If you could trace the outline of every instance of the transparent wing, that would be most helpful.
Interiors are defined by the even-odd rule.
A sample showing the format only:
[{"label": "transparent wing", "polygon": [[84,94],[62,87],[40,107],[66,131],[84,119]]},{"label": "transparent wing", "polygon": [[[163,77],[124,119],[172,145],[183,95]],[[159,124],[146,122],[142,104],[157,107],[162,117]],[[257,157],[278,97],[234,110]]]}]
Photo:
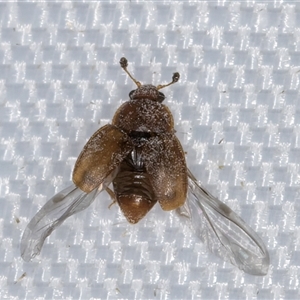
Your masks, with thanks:
[{"label": "transparent wing", "polygon": [[258,235],[236,214],[227,206],[201,187],[191,172],[188,170],[189,183],[188,194],[188,198],[184,206],[176,210],[180,216],[188,217],[191,220],[192,226],[197,236],[204,242],[211,252],[217,255],[226,261],[228,261],[247,273],[254,275],[266,275],[268,271],[270,261],[268,252],[264,244]]},{"label": "transparent wing", "polygon": [[97,188],[88,194],[82,191],[73,184],[71,186],[65,189],[50,199],[38,212],[32,219],[27,226],[23,234],[21,242],[21,256],[25,261],[29,261],[40,253],[42,247],[45,239],[59,226],[70,216],[88,207],[93,202],[98,192]]},{"label": "transparent wing", "polygon": [[97,195],[111,183],[113,176],[109,176],[100,186],[89,193],[85,193],[73,184],[50,199],[38,212],[32,219],[27,226],[23,234],[21,242],[21,256],[25,261],[29,261],[40,253],[41,249],[46,238],[70,216],[87,208],[94,200]]}]

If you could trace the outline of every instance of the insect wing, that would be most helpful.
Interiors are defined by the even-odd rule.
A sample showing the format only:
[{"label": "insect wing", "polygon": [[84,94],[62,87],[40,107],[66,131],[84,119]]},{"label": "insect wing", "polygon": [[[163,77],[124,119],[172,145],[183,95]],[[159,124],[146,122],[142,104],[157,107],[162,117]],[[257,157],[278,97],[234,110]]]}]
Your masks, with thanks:
[{"label": "insect wing", "polygon": [[171,134],[162,134],[150,139],[147,144],[144,145],[143,150],[143,156],[146,169],[148,174],[150,174],[150,180],[157,198],[163,210],[172,210],[182,206],[186,199],[187,189],[187,171],[184,153],[181,144],[175,135]]},{"label": "insect wing", "polygon": [[264,244],[258,235],[235,213],[231,209],[200,186],[192,173],[188,170],[189,181],[188,199],[184,206],[176,210],[180,215],[188,216],[191,220],[192,225],[198,237],[204,242],[211,252],[217,255],[226,261],[228,261],[247,273],[254,275],[266,275],[268,271],[270,261],[268,252]]},{"label": "insect wing", "polygon": [[41,249],[46,238],[70,216],[87,208],[94,200],[97,195],[110,184],[116,172],[114,172],[106,178],[104,183],[89,193],[85,193],[73,184],[50,199],[38,212],[32,219],[27,226],[23,234],[21,242],[21,256],[25,261],[29,261],[40,253]]},{"label": "insect wing", "polygon": [[79,188],[87,193],[89,193],[101,184],[105,179],[123,160],[133,148],[133,144],[127,134],[115,126],[110,124],[109,124],[102,127],[95,132],[86,144],[83,149],[76,162],[73,173],[73,181]]}]

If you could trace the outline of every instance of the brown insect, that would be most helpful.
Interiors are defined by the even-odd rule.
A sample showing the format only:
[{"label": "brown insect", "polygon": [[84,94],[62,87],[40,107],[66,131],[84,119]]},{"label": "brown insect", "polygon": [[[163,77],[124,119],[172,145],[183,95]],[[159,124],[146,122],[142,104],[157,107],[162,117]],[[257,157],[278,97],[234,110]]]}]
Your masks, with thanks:
[{"label": "brown insect", "polygon": [[[56,195],[46,203],[30,222],[24,232],[21,243],[21,255],[25,261],[29,261],[40,252],[46,237],[68,217],[88,207],[94,200],[98,193],[104,190],[118,203],[126,219],[131,223],[136,223],[144,217],[157,202],[166,211],[175,210],[180,218],[191,223],[197,236],[209,247],[212,252],[229,261],[246,272],[256,275],[266,275],[269,265],[269,256],[265,246],[256,233],[249,227],[227,206],[214,197],[201,187],[186,166],[185,155],[181,145],[175,134],[173,117],[168,107],[161,103],[166,98],[159,90],[172,84],[179,80],[179,73],[174,73],[172,80],[169,84],[155,86],[151,85],[143,85],[130,74],[127,69],[127,59],[121,58],[120,65],[138,87],[129,94],[130,100],[126,102],[118,109],[113,118],[112,123],[104,126],[95,132],[84,147],[76,162],[73,173],[73,184]],[[113,191],[108,187],[112,183]]]}]

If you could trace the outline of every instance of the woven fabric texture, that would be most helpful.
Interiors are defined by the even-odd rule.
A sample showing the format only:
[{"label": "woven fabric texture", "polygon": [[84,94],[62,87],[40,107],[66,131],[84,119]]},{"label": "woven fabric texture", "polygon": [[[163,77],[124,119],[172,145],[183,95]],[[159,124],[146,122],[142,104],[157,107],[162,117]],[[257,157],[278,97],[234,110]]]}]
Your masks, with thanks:
[{"label": "woven fabric texture", "polygon": [[[194,1],[171,2],[163,1],[123,1],[22,3],[0,3],[0,238],[0,299],[300,299],[300,205],[300,39],[300,3],[279,1],[258,2]],[[173,113],[176,131],[186,153],[187,164],[203,186],[238,213],[261,237],[269,250],[271,261],[269,272],[265,277],[250,276],[211,254],[180,221],[173,212],[163,212],[158,204],[138,225],[128,225],[117,204],[110,206],[111,198],[103,192],[89,208],[66,220],[46,241],[40,255],[31,262],[25,263],[20,256],[20,239],[27,224],[49,198],[70,184],[74,163],[87,140],[100,127],[110,122],[117,108],[128,99],[128,93],[136,87],[119,66],[119,60],[123,55],[128,59],[129,69],[140,82],[157,84],[169,82],[175,70],[182,74],[179,82],[163,90],[166,97],[165,103]]]}]

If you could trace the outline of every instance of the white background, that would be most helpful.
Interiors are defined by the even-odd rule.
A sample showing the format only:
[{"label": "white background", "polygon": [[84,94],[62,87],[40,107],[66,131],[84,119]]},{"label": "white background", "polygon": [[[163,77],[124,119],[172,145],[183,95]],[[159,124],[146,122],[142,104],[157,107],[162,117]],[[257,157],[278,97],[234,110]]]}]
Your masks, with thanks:
[{"label": "white background", "polygon": [[[299,212],[300,162],[300,4],[296,2],[273,1],[217,2],[178,2],[150,1],[137,3],[133,1],[111,2],[102,1],[82,3],[0,3],[0,240],[0,298],[21,299],[69,299],[73,298],[146,299],[270,299],[274,298],[299,299],[300,216]],[[129,68],[137,79],[144,83],[158,84],[170,81],[173,72],[178,71],[181,75],[180,82],[162,91],[167,97],[165,101],[174,115],[177,133],[187,154],[188,165],[205,187],[239,214],[262,238],[270,252],[271,264],[267,277],[257,277],[248,275],[210,254],[177,219],[174,213],[163,212],[157,205],[139,224],[132,226],[127,223],[115,204],[108,210],[111,199],[104,193],[85,211],[69,219],[47,239],[41,254],[30,263],[26,263],[20,258],[19,245],[22,233],[29,221],[43,204],[53,195],[70,184],[73,166],[83,146],[93,132],[110,121],[119,105],[128,99],[128,93],[135,87],[119,66],[119,59],[123,56],[128,58]]]}]

